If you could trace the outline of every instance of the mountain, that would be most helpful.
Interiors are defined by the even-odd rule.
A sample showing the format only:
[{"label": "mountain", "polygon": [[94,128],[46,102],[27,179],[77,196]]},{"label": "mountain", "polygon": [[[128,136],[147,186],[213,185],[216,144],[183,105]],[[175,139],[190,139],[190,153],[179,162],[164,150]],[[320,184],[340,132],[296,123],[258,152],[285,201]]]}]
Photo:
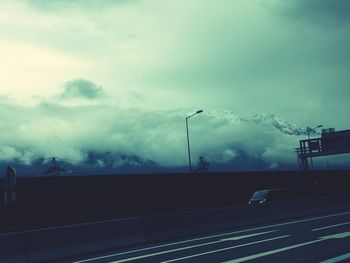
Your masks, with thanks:
[{"label": "mountain", "polygon": [[[111,129],[108,125],[105,130],[112,132],[99,135],[92,133],[90,138],[81,145],[75,143],[75,141],[66,142],[64,137],[60,138],[60,144],[66,143],[61,149],[62,155],[58,151],[50,158],[40,158],[39,154],[26,154],[37,157],[24,164],[19,157],[0,164],[4,166],[11,162],[22,175],[44,175],[52,165],[52,157],[56,157],[58,163],[64,170],[59,173],[63,175],[125,173],[183,172],[187,170],[187,155],[186,136],[184,130],[184,119],[192,113],[182,111],[164,112],[120,111],[118,117],[118,125]],[[201,118],[197,117],[195,123],[191,122],[191,141],[193,166],[195,167],[198,156],[203,155],[210,163],[211,171],[253,170],[292,169],[296,166],[294,149],[298,144],[298,140],[307,137],[307,129],[294,124],[280,118],[273,114],[264,114],[260,113],[250,117],[243,117],[230,110],[212,110],[201,113]],[[71,160],[63,154],[70,151],[79,152],[81,157],[77,160]],[[23,142],[23,149],[16,149],[18,152],[17,156],[28,150]],[[54,147],[57,143],[50,142]],[[311,135],[318,135],[314,131]]]},{"label": "mountain", "polygon": [[[246,119],[246,121],[249,121],[254,122],[258,124],[270,125],[281,131],[283,133],[291,135],[301,136],[307,136],[308,133],[306,128],[302,128],[298,126],[287,121],[281,119],[277,117],[273,114],[256,114],[250,119]],[[317,134],[317,132],[313,131],[309,133],[312,134]]]},{"label": "mountain", "polygon": [[225,110],[212,110],[210,111],[205,111],[203,114],[208,117],[212,119],[217,119],[227,121],[229,124],[234,125],[238,124],[244,121],[246,121],[246,118],[241,117],[234,112],[233,111]]},{"label": "mountain", "polygon": [[[241,117],[232,111],[224,110],[213,110],[211,111],[203,113],[210,118],[225,120],[232,125],[236,125],[242,123],[254,123],[260,125],[273,127],[285,134],[291,135],[302,136],[308,136],[307,128],[302,128],[283,119],[279,118],[274,114],[260,113],[255,115],[251,117]],[[315,131],[310,131],[310,135],[314,135],[319,134]]]},{"label": "mountain", "polygon": [[[141,173],[162,172],[166,171],[166,168],[159,166],[156,162],[149,160],[145,160],[141,157],[136,155],[129,155],[107,152],[100,153],[91,151],[87,154],[87,158],[82,162],[76,163],[72,160],[67,160],[69,159],[55,157],[55,161],[51,158],[40,158],[35,160],[29,165],[23,164],[17,160],[12,161],[15,165],[17,173],[20,175],[42,176],[67,175],[77,175],[110,174],[117,173],[121,174],[126,173]],[[0,163],[0,166],[5,166],[5,163]]]}]

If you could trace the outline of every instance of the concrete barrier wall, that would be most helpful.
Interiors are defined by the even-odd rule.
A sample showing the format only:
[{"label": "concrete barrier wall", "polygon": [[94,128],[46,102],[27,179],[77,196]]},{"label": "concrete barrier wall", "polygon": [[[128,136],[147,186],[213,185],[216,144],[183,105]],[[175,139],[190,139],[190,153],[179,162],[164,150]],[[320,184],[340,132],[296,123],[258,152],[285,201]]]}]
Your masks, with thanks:
[{"label": "concrete barrier wall", "polygon": [[205,234],[215,231],[221,231],[232,228],[244,227],[286,219],[290,219],[325,212],[341,211],[350,208],[350,194],[291,201],[277,202],[256,207],[251,207],[246,205],[181,213],[175,213],[153,216],[99,222],[29,231],[11,234],[1,234],[0,239],[0,246],[7,248],[0,253],[1,262],[32,262],[49,262],[56,259],[111,249],[125,248],[129,246],[174,239],[189,236]]},{"label": "concrete barrier wall", "polygon": [[73,177],[18,178],[17,197],[17,202],[13,208],[0,207],[0,232],[25,230],[52,226],[95,221],[99,220],[151,215],[182,211],[189,211],[204,208],[209,208],[239,204],[248,200],[252,192],[257,188],[280,187],[287,185],[290,174],[243,173],[241,174],[202,174],[190,175],[186,174],[150,175],[89,176]]},{"label": "concrete barrier wall", "polygon": [[[303,176],[295,172],[279,172],[228,173],[198,174],[191,175],[185,174],[94,176],[18,178],[17,197],[17,202],[11,209],[0,205],[0,232],[19,231],[45,227],[97,221],[99,220],[152,215],[236,205],[246,203],[254,191],[265,188],[289,187],[294,188],[309,188],[313,191],[323,193],[349,191],[348,187],[350,179],[350,175],[345,172],[335,172],[308,174]],[[316,179],[318,187],[310,187]],[[3,186],[0,179],[0,191]],[[309,194],[309,189],[304,193]]]}]

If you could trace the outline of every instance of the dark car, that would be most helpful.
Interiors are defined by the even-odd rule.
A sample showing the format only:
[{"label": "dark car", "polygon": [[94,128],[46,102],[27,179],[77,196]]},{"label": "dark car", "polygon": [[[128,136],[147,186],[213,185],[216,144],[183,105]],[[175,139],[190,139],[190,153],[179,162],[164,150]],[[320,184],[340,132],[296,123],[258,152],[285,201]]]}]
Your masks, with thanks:
[{"label": "dark car", "polygon": [[275,201],[279,201],[288,199],[289,193],[288,189],[284,188],[278,188],[276,189],[267,189],[256,191],[252,196],[249,202],[249,205],[256,205],[263,204],[267,202]]}]

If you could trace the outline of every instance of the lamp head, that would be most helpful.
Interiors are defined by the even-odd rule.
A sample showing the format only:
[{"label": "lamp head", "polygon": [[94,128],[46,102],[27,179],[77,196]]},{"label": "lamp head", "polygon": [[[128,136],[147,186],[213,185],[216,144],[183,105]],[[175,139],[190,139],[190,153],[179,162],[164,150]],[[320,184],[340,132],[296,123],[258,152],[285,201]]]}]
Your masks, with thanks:
[{"label": "lamp head", "polygon": [[199,110],[195,113],[198,114],[203,112],[203,110]]}]

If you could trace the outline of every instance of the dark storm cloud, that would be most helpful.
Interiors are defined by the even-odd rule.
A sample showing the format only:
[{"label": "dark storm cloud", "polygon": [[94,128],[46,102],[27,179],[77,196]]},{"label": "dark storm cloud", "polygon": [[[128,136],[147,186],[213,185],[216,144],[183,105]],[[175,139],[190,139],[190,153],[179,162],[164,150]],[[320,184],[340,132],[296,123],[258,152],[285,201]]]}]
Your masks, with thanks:
[{"label": "dark storm cloud", "polygon": [[59,97],[59,98],[64,99],[79,99],[79,98],[83,99],[87,99],[91,100],[101,98],[105,96],[105,94],[102,88],[103,87],[98,86],[94,83],[88,80],[81,79],[77,79],[77,80],[70,81],[65,83],[64,87],[64,91]]},{"label": "dark storm cloud", "polygon": [[293,1],[289,1],[285,6],[285,2],[282,1],[284,6],[283,10],[288,15],[292,17],[297,19],[301,19],[323,26],[330,26],[332,25],[337,26],[347,24],[350,22],[350,1],[346,0],[295,0]]}]

